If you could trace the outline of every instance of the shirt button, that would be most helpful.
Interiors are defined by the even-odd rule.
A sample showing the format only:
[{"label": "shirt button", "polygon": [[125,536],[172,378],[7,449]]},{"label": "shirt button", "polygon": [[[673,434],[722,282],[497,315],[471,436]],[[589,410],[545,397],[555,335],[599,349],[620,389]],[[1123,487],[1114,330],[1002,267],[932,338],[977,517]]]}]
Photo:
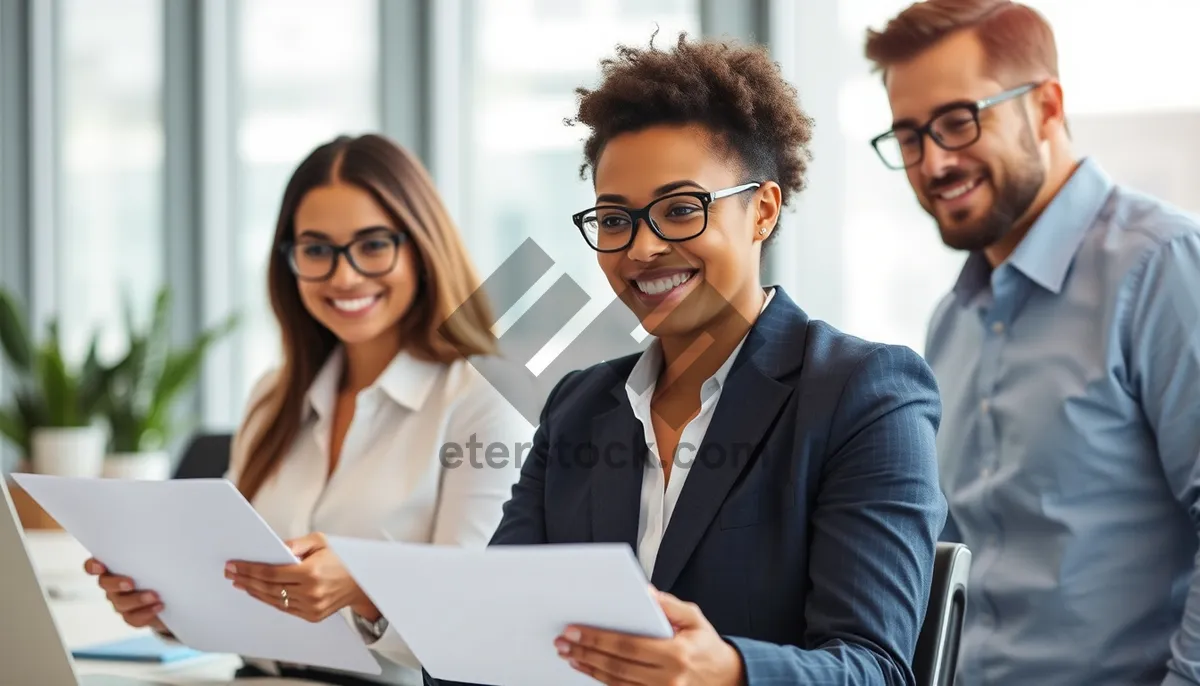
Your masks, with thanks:
[{"label": "shirt button", "polygon": [[987,414],[990,410],[990,403],[988,399],[984,399],[980,401],[980,412]]},{"label": "shirt button", "polygon": [[984,467],[981,472],[982,477],[986,479],[990,477],[992,473],[991,467]]},{"label": "shirt button", "polygon": [[992,331],[997,334],[1001,334],[1004,332],[1005,326],[1002,321],[996,321],[992,323]]}]

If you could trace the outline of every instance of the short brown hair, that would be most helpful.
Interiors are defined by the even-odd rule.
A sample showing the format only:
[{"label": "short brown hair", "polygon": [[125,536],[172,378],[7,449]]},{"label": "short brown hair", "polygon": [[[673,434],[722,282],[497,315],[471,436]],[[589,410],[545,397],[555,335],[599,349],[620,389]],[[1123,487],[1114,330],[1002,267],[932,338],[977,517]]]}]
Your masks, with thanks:
[{"label": "short brown hair", "polygon": [[578,112],[574,121],[590,127],[591,133],[585,144],[585,159],[581,172],[594,169],[606,143],[618,135],[662,124],[697,124],[705,127],[739,158],[745,172],[754,181],[774,181],[780,185],[782,205],[806,186],[805,175],[811,155],[808,145],[812,136],[813,120],[801,110],[796,89],[784,79],[779,66],[762,47],[705,40],[690,43],[682,32],[673,50],[665,51],[654,48],[652,37],[649,48],[618,46],[616,56],[602,61],[602,82],[597,89],[578,88]]},{"label": "short brown hair", "polygon": [[1023,78],[1033,79],[1058,78],[1058,63],[1056,43],[1051,26],[1043,16],[1031,7],[1009,0],[929,0],[912,4],[888,22],[882,31],[868,30],[864,55],[886,77],[886,68],[910,60],[951,34],[964,30],[973,30],[982,44],[990,71],[995,74],[1017,73]]}]

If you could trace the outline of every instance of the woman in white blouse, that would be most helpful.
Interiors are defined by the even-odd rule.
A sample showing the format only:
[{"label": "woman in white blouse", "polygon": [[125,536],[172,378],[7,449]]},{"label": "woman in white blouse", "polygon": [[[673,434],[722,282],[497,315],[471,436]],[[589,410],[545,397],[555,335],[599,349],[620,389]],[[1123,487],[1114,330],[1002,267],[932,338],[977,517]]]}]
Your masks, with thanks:
[{"label": "woman in white blouse", "polygon": [[[317,148],[296,170],[284,193],[268,275],[270,298],[282,334],[283,366],[257,383],[246,416],[234,439],[228,476],[273,529],[288,542],[301,562],[291,566],[270,566],[234,561],[225,572],[231,583],[265,603],[315,622],[339,611],[358,628],[383,667],[382,684],[421,683],[420,664],[324,544],[323,534],[478,547],[488,544],[519,474],[518,460],[471,460],[472,446],[501,445],[513,457],[532,439],[533,426],[486,381],[468,358],[495,353],[492,311],[478,292],[480,283],[461,240],[421,162],[384,138],[370,135],[354,139],[343,137]],[[157,617],[163,606],[152,590],[135,589],[131,579],[107,573],[100,561],[90,560],[88,566],[128,624],[166,630]],[[239,675],[280,675],[338,684],[377,683],[349,675],[290,665],[249,660]]]}]

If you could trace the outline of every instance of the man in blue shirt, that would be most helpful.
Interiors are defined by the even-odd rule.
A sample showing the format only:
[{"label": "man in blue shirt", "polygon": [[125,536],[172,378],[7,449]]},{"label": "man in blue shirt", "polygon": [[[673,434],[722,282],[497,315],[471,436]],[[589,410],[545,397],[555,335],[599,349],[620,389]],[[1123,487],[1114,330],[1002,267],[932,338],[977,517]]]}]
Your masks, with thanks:
[{"label": "man in blue shirt", "polygon": [[945,413],[938,439],[941,481],[951,508],[944,538],[964,542],[974,551],[958,684],[1180,686],[1200,684],[1200,576],[1195,577],[1200,517],[1200,229],[1195,217],[1113,182],[1096,161],[1072,154],[1052,29],[1035,10],[1004,0],[933,0],[912,5],[880,31],[869,31],[865,54],[882,71],[894,121],[891,129],[871,141],[884,163],[905,173],[922,207],[935,219],[945,244],[968,254],[954,289],[938,307],[930,325],[927,356],[941,387]]}]

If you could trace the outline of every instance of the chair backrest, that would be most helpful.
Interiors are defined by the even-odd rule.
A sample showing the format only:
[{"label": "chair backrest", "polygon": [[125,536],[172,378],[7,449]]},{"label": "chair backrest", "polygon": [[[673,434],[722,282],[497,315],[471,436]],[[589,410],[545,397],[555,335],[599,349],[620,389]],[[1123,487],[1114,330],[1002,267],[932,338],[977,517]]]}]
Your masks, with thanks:
[{"label": "chair backrest", "polygon": [[971,553],[965,545],[954,543],[937,543],[929,604],[918,641],[913,664],[917,685],[922,686],[952,686],[955,679],[961,633],[966,606]]},{"label": "chair backrest", "polygon": [[226,472],[229,464],[232,434],[226,433],[198,434],[189,444],[179,462],[173,477],[177,479],[196,478],[222,478]]}]

